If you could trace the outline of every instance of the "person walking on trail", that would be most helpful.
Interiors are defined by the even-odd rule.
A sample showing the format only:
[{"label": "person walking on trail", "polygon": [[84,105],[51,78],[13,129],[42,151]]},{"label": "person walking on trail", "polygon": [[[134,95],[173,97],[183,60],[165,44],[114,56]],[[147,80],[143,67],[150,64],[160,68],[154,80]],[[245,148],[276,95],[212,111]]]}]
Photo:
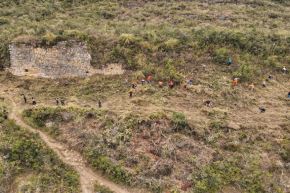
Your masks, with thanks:
[{"label": "person walking on trail", "polygon": [[160,81],[158,83],[159,88],[163,88],[163,83],[164,82]]},{"label": "person walking on trail", "polygon": [[23,94],[22,93],[24,103],[26,104],[27,103],[27,99],[25,95]]},{"label": "person walking on trail", "polygon": [[132,98],[133,96],[133,91],[132,87],[129,91],[129,97]]},{"label": "person walking on trail", "polygon": [[37,104],[35,99],[36,98],[32,97],[32,105],[36,105]]},{"label": "person walking on trail", "polygon": [[286,67],[285,65],[282,69],[282,71],[285,75],[288,71]]},{"label": "person walking on trail", "polygon": [[170,80],[169,83],[169,88],[171,88],[171,90],[174,86],[174,84],[173,80]]},{"label": "person walking on trail", "polygon": [[227,62],[226,62],[228,66],[232,65],[232,58],[230,56],[227,60]]},{"label": "person walking on trail", "polygon": [[249,89],[252,91],[254,91],[255,87],[253,83],[252,82],[249,86]]},{"label": "person walking on trail", "polygon": [[98,100],[98,105],[100,109],[102,106],[102,104],[100,100]]},{"label": "person walking on trail", "polygon": [[238,85],[238,81],[239,79],[238,78],[234,78],[232,82],[232,86],[235,87]]}]

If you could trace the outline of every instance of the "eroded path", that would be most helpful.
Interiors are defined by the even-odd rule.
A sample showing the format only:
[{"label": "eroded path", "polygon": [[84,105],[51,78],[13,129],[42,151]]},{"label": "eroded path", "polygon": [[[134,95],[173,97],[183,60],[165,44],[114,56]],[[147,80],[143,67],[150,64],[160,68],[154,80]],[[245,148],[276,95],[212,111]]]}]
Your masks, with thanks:
[{"label": "eroded path", "polygon": [[130,193],[131,191],[106,179],[92,170],[92,169],[86,166],[87,165],[80,154],[77,152],[69,149],[64,145],[58,142],[39,130],[35,129],[24,122],[22,119],[21,113],[23,109],[20,108],[20,105],[17,105],[17,103],[9,99],[11,109],[10,118],[15,120],[16,124],[22,127],[29,129],[31,132],[39,134],[40,137],[47,145],[50,148],[56,153],[63,162],[73,167],[80,175],[80,179],[81,189],[83,193],[94,193],[94,183],[97,182],[102,185],[107,187],[111,190],[117,193]]}]

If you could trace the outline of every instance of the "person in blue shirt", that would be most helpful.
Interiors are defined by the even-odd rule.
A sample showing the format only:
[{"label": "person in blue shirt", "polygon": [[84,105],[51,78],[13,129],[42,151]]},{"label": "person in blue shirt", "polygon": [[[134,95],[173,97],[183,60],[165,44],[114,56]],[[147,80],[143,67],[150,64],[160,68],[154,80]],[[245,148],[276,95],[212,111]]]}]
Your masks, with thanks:
[{"label": "person in blue shirt", "polygon": [[232,58],[230,56],[227,60],[227,65],[231,65],[232,63]]}]

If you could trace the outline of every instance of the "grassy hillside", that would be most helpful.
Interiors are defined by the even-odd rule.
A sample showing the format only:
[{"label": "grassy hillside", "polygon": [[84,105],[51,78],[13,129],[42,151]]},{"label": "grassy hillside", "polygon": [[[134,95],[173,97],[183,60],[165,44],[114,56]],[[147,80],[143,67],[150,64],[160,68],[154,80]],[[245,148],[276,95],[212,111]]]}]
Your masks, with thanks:
[{"label": "grassy hillside", "polygon": [[45,1],[28,0],[24,1],[5,1],[0,4],[0,28],[1,32],[0,61],[1,65],[9,65],[8,48],[8,43],[17,37],[16,41],[39,41],[44,44],[52,44],[57,41],[69,38],[74,38],[86,41],[90,47],[93,58],[92,65],[99,66],[109,63],[118,62],[123,64],[129,69],[140,69],[144,74],[155,73],[163,79],[169,79],[169,77],[180,80],[179,76],[173,72],[156,73],[158,68],[172,65],[180,71],[189,72],[201,64],[211,62],[223,66],[227,57],[232,56],[236,66],[228,71],[233,75],[240,76],[243,80],[248,80],[269,69],[277,70],[283,65],[289,65],[290,23],[289,25],[290,11],[287,1],[253,0],[246,0],[239,3],[212,3],[208,4],[203,1],[101,1],[94,2],[88,1]]},{"label": "grassy hillside", "polygon": [[19,192],[19,193],[30,192],[35,192],[39,191],[49,193],[55,193],[59,192],[72,193],[80,192],[78,178],[78,174],[70,168],[62,163],[52,151],[47,149],[47,148],[39,139],[37,135],[33,134],[18,126],[11,120],[5,120],[3,112],[4,107],[1,107],[0,122],[0,183],[0,193]]},{"label": "grassy hillside", "polygon": [[[17,77],[5,72],[0,72],[0,90],[4,93],[9,93],[15,102],[27,109],[22,115],[30,125],[45,132],[81,154],[91,167],[101,172],[113,181],[133,187],[142,187],[153,192],[231,193],[290,193],[290,121],[289,112],[290,102],[287,96],[290,87],[289,74],[282,74],[281,69],[284,65],[290,70],[290,5],[288,0],[188,1],[174,0],[168,1],[94,0],[38,0],[10,1],[0,2],[0,66],[9,66],[8,44],[12,41],[51,46],[60,40],[75,39],[87,42],[92,56],[92,65],[97,68],[108,63],[121,63],[129,70],[124,75],[112,76],[97,75],[83,79],[52,80]],[[22,130],[8,121],[4,121],[3,132],[0,128],[0,135],[27,141],[32,141],[38,144],[37,136],[27,137]],[[158,86],[158,81],[173,79],[177,84],[173,89]],[[140,80],[150,74],[154,76],[152,84],[141,85]],[[73,174],[67,178],[62,176],[59,178],[74,182],[65,188],[78,187]],[[55,100],[58,97],[64,98],[67,107],[56,107]],[[139,83],[131,98],[127,95],[132,83]],[[231,87],[232,77],[239,77],[240,81],[237,87]],[[96,184],[96,191],[111,192],[106,187]],[[37,101],[37,107],[31,108],[30,104],[32,95]],[[28,96],[29,104],[23,104],[21,94]],[[261,83],[271,74],[273,79],[267,80],[265,88]],[[192,79],[193,83],[184,88],[185,80]],[[229,56],[234,60],[232,65],[225,64]],[[97,110],[98,100],[102,100],[102,108]],[[205,100],[210,100],[213,106],[205,106]],[[267,111],[261,114],[258,107],[264,107]],[[253,82],[256,87],[252,90],[247,86]],[[55,184],[57,191],[60,186],[59,180]],[[45,149],[45,154],[55,156]],[[41,166],[37,171],[44,172]],[[7,146],[11,143],[4,140]],[[49,172],[53,176],[57,174]]]}]

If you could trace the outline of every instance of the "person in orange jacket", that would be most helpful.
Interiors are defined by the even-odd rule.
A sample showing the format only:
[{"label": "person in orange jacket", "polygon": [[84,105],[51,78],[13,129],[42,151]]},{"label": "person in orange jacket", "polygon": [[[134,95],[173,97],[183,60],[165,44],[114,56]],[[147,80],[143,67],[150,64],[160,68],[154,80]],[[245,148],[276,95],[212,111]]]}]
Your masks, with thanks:
[{"label": "person in orange jacket", "polygon": [[234,87],[238,85],[238,78],[234,78],[232,82],[232,86]]}]

